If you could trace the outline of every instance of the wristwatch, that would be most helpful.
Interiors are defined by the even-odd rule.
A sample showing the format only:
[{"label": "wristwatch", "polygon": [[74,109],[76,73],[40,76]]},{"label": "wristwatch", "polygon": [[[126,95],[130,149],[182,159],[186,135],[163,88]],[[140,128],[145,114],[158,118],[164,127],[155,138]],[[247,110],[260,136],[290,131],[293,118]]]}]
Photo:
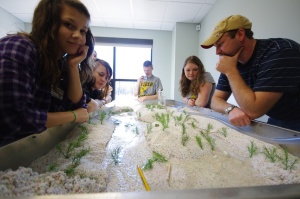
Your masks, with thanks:
[{"label": "wristwatch", "polygon": [[231,105],[229,106],[225,109],[225,113],[228,115],[230,111],[231,111],[236,107],[238,106],[232,105]]}]

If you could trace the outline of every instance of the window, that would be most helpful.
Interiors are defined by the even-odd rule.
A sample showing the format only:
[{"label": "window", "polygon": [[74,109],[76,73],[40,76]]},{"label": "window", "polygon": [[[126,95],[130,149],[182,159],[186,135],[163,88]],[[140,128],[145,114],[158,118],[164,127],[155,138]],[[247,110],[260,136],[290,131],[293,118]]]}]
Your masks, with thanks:
[{"label": "window", "polygon": [[110,64],[113,70],[111,85],[113,87],[112,98],[114,100],[126,100],[126,98],[132,98],[136,84],[137,78],[144,74],[143,69],[143,62],[147,60],[152,61],[152,40],[129,39],[109,38],[102,38],[96,37],[95,40],[96,42],[95,49],[97,53],[97,57],[106,61]]}]

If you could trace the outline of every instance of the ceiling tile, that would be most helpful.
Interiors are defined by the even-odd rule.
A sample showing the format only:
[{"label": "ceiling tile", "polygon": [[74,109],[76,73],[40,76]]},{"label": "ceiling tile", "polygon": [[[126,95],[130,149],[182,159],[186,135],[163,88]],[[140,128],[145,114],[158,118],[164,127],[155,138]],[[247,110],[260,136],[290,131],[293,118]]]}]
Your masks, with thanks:
[{"label": "ceiling tile", "polygon": [[132,12],[131,7],[130,0],[98,0],[94,2],[96,2],[101,13],[103,17],[103,18],[118,19],[132,19]]},{"label": "ceiling tile", "polygon": [[133,19],[138,20],[157,21],[162,21],[162,20],[164,16],[167,4],[166,2],[157,1],[139,0],[132,0],[133,4]]},{"label": "ceiling tile", "polygon": [[[91,26],[111,27],[128,28],[148,29],[167,30],[172,31],[176,22],[196,23],[200,23],[201,21],[213,6],[216,0],[81,0],[87,7],[91,15]],[[13,15],[22,21],[27,23],[31,23],[34,10],[39,1],[40,0],[0,0],[0,7]]]},{"label": "ceiling tile", "polygon": [[157,22],[145,21],[134,21],[134,26],[132,27],[139,29],[146,29],[159,30],[161,27],[161,22]]},{"label": "ceiling tile", "polygon": [[34,10],[37,5],[39,1],[40,0],[32,0],[28,1],[21,0],[23,1],[17,0],[1,0],[0,3],[0,7],[2,7],[5,11],[6,9],[9,13],[16,14],[16,13],[23,14],[33,14]]},{"label": "ceiling tile", "polygon": [[107,27],[111,27],[124,28],[133,28],[133,24],[132,20],[116,19],[104,19],[104,21]]},{"label": "ceiling tile", "polygon": [[204,4],[202,8],[200,10],[196,16],[193,21],[193,23],[200,23],[202,20],[206,15],[212,7],[213,5],[208,4]]},{"label": "ceiling tile", "polygon": [[164,21],[169,22],[185,22],[190,23],[194,21],[195,16],[196,16],[203,5],[204,4],[186,3],[187,4],[181,3],[169,2],[167,8],[166,13],[164,19]]},{"label": "ceiling tile", "polygon": [[162,22],[161,29],[159,30],[173,31],[173,29],[175,25],[175,23],[171,22]]}]

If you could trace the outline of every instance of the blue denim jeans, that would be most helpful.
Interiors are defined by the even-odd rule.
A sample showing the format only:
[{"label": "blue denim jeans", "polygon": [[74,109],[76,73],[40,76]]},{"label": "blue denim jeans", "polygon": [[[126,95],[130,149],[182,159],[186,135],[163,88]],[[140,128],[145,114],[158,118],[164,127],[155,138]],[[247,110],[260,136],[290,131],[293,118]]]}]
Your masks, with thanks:
[{"label": "blue denim jeans", "polygon": [[272,118],[268,118],[268,122],[266,123],[273,125],[279,126],[280,127],[290,129],[295,131],[299,131],[300,133],[300,121],[298,120],[279,120]]}]

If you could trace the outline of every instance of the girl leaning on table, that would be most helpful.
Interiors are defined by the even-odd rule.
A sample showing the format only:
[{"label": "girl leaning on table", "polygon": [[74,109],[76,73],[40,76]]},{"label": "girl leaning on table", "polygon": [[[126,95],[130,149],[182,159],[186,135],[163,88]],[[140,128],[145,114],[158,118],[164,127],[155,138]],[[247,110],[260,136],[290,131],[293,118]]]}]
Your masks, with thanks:
[{"label": "girl leaning on table", "polygon": [[29,33],[19,33],[15,35],[11,35],[0,39],[0,89],[1,93],[0,102],[0,145],[4,145],[32,134],[43,132],[47,128],[73,122],[83,122],[88,120],[88,115],[86,101],[81,86],[82,82],[91,78],[92,72],[87,58],[90,57],[93,51],[93,37],[89,28],[90,15],[86,7],[79,0],[41,0],[35,9],[32,24],[32,31]]},{"label": "girl leaning on table", "polygon": [[181,78],[180,83],[180,89],[181,95],[185,103],[189,106],[197,106],[201,107],[210,108],[210,102],[215,89],[215,82],[213,78],[209,72],[206,72],[204,67],[200,59],[196,56],[189,56],[185,61],[182,70]]},{"label": "girl leaning on table", "polygon": [[93,68],[93,79],[83,85],[83,90],[87,97],[88,111],[88,112],[92,112],[100,108],[105,104],[111,101],[111,94],[112,88],[110,85],[110,81],[112,74],[112,69],[108,62],[105,61],[101,59],[96,58],[94,61]]}]

